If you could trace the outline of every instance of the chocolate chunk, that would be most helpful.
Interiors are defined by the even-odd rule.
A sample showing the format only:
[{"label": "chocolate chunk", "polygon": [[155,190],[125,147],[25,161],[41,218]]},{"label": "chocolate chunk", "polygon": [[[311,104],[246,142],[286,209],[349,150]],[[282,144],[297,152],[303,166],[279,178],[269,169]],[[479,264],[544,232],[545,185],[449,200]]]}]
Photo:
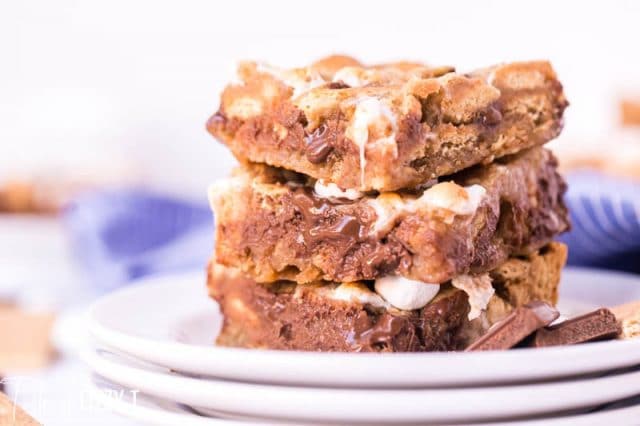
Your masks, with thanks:
[{"label": "chocolate chunk", "polygon": [[356,339],[361,342],[366,342],[367,345],[372,345],[386,343],[390,343],[393,338],[400,333],[403,328],[408,326],[408,319],[401,316],[396,316],[385,313],[372,325],[369,325],[364,331],[358,330],[356,332]]},{"label": "chocolate chunk", "polygon": [[219,111],[212,116],[208,119],[206,126],[208,128],[217,128],[217,126],[221,126],[225,124],[227,122],[227,118],[223,112]]},{"label": "chocolate chunk", "polygon": [[468,347],[465,351],[505,350],[513,347],[537,330],[548,325],[559,317],[559,313],[555,308],[544,302],[540,301],[534,301],[516,309],[507,317],[493,325],[486,334]]},{"label": "chocolate chunk", "polygon": [[608,309],[602,308],[584,315],[570,319],[554,326],[543,328],[537,331],[531,340],[530,346],[539,347],[576,344],[595,340],[612,339],[619,335],[621,331],[621,327],[614,314]]},{"label": "chocolate chunk", "polygon": [[326,87],[329,89],[335,89],[333,90],[339,89],[343,89],[350,88],[350,86],[342,81],[335,81],[337,82],[332,82],[328,83]]},{"label": "chocolate chunk", "polygon": [[327,226],[317,227],[311,228],[308,233],[314,238],[318,240],[358,240],[361,236],[361,224],[355,216],[346,215],[338,220],[335,224]]},{"label": "chocolate chunk", "polygon": [[334,148],[331,142],[335,137],[335,132],[332,131],[327,124],[323,124],[315,130],[312,134],[307,136],[306,139],[307,144],[305,152],[307,159],[314,164],[319,164],[325,161]]},{"label": "chocolate chunk", "polygon": [[498,124],[502,121],[502,114],[497,108],[493,107],[489,107],[482,115],[482,123],[488,126],[494,126]]},{"label": "chocolate chunk", "polygon": [[337,215],[335,208],[340,204],[316,197],[306,189],[298,189],[291,201],[293,205],[300,214],[305,222],[304,231],[301,235],[305,244],[312,247],[326,240],[331,240],[336,250],[346,253],[359,241],[365,238],[365,225],[362,219],[353,215]]}]

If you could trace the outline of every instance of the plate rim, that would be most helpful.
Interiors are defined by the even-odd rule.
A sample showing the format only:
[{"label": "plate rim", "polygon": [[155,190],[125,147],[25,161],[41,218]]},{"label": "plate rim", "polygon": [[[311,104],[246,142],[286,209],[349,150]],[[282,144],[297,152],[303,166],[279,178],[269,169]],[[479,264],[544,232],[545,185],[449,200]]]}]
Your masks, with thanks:
[{"label": "plate rim", "polygon": [[[311,384],[318,386],[347,386],[416,387],[445,386],[466,384],[479,385],[488,383],[486,376],[469,371],[462,378],[450,373],[451,377],[438,380],[424,380],[424,375],[406,374],[406,377],[383,381],[363,374],[356,380],[333,373],[328,377],[305,377],[300,379],[274,378],[275,374],[268,372],[282,363],[284,356],[302,364],[301,370],[324,363],[338,365],[341,371],[351,371],[361,362],[376,362],[379,368],[389,368],[404,362],[422,362],[433,370],[466,360],[482,371],[482,366],[495,365],[514,365],[523,354],[535,352],[539,362],[513,377],[500,370],[493,372],[490,383],[512,383],[538,379],[561,378],[630,366],[640,363],[640,356],[633,357],[628,355],[617,358],[608,367],[594,360],[611,355],[614,350],[616,354],[640,354],[640,339],[597,342],[582,345],[527,349],[511,351],[407,353],[342,353],[299,351],[286,351],[195,345],[177,341],[159,340],[115,330],[101,323],[98,313],[101,307],[128,295],[147,290],[141,288],[165,285],[169,282],[196,278],[195,270],[178,273],[149,276],[104,296],[93,303],[88,312],[88,332],[98,343],[110,348],[155,364],[187,373],[256,383]],[[630,274],[590,268],[567,267],[564,272],[616,275],[640,282],[640,278]],[[588,356],[590,361],[578,368],[571,359]],[[185,360],[199,360],[208,366],[206,372],[196,365],[190,365]],[[239,359],[252,360],[243,364],[243,368],[228,369],[223,366],[237,364]],[[554,366],[555,373],[550,373],[549,363],[565,360],[563,369]],[[255,366],[255,360],[260,364],[261,368],[245,368]],[[204,279],[204,273],[199,270],[198,275]]]},{"label": "plate rim", "polygon": [[[303,388],[264,384],[248,383],[184,376],[166,371],[157,371],[129,364],[116,354],[117,361],[93,351],[87,351],[82,358],[94,373],[113,382],[162,399],[197,407],[219,410],[235,415],[257,417],[269,420],[350,422],[385,421],[399,421],[404,423],[428,421],[439,422],[443,421],[452,422],[503,420],[532,415],[537,416],[598,405],[638,395],[640,388],[640,368],[614,375],[564,382],[548,382],[531,385],[498,386],[450,389],[334,389],[307,387]],[[450,406],[457,401],[465,401],[464,406],[452,418]],[[331,405],[336,411],[327,414],[323,408],[308,409],[317,403],[321,406]],[[500,401],[510,400],[507,395],[519,395],[512,398],[507,410],[503,410]],[[362,416],[365,407],[380,407],[375,413]],[[430,405],[416,404],[416,401],[433,401]],[[482,404],[487,400],[496,401],[493,405]],[[577,386],[581,387],[582,392],[574,392]],[[585,394],[586,385],[592,391]],[[244,395],[239,400],[236,395]]]},{"label": "plate rim", "polygon": [[[631,415],[640,416],[640,405],[635,405],[588,413],[583,413],[554,418],[553,417],[518,421],[495,422],[485,423],[477,423],[477,426],[562,426],[593,425],[596,420],[600,423],[605,421],[609,421],[610,417],[621,418],[627,418]],[[130,411],[135,410],[136,406],[128,402],[117,401],[117,407],[113,407],[111,403],[114,399],[106,399],[103,405],[117,414],[124,417],[157,425],[165,425],[166,423],[156,421],[160,415],[164,417],[168,413],[177,415],[180,423],[187,426],[224,425],[237,425],[233,419],[222,419],[207,417],[198,417],[198,415],[187,412],[183,413],[174,413],[160,407],[155,406],[144,411],[151,411],[153,417],[141,417],[132,415]],[[89,386],[100,393],[103,388],[92,379]],[[144,394],[144,396],[155,399],[160,398]]]}]

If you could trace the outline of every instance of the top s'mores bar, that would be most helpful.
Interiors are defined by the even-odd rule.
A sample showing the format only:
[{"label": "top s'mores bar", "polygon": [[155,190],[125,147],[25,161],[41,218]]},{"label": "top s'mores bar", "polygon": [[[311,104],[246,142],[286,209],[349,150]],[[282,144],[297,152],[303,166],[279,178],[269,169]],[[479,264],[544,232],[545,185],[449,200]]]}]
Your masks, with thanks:
[{"label": "top s'mores bar", "polygon": [[301,173],[341,188],[383,192],[418,186],[433,179],[544,143],[556,137],[561,132],[563,112],[567,105],[562,86],[549,62],[523,62],[498,65],[464,74],[449,67],[433,67],[407,62],[366,66],[349,57],[333,56],[303,68],[282,70],[250,62],[240,64],[238,71],[240,82],[228,85],[222,94],[220,108],[207,122],[209,132],[226,144],[240,161],[264,163]]}]

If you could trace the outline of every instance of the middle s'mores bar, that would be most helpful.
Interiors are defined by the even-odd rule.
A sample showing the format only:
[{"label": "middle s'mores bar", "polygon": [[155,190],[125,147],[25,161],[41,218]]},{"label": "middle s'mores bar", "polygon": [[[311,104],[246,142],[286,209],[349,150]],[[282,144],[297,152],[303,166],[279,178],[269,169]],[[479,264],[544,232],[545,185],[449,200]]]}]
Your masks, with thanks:
[{"label": "middle s'mores bar", "polygon": [[562,199],[566,186],[556,169],[558,164],[550,152],[542,148],[533,149],[500,159],[489,165],[477,166],[410,191],[366,194],[353,190],[344,191],[308,177],[261,165],[250,165],[240,169],[235,176],[212,187],[210,197],[216,220],[216,258],[218,263],[239,269],[257,282],[284,280],[305,283],[318,281],[347,282],[377,279],[388,276],[400,277],[425,283],[442,283],[465,274],[482,274],[496,268],[511,256],[526,255],[540,248],[569,227],[567,211]]}]

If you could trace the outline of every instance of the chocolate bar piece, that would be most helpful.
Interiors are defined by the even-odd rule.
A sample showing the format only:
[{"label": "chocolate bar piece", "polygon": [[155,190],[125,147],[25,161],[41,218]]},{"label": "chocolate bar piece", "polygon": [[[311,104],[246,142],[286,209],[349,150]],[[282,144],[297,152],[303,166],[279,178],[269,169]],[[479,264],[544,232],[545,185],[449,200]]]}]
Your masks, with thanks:
[{"label": "chocolate bar piece", "polygon": [[618,336],[621,331],[621,326],[614,314],[608,309],[602,308],[581,316],[573,318],[553,326],[540,329],[536,332],[531,341],[529,346],[540,347],[576,344],[595,340],[612,339]]},{"label": "chocolate bar piece", "polygon": [[547,303],[540,301],[534,301],[516,309],[508,316],[504,319],[493,325],[486,334],[468,347],[465,351],[505,350],[513,347],[537,330],[548,325],[559,317],[559,312]]}]

